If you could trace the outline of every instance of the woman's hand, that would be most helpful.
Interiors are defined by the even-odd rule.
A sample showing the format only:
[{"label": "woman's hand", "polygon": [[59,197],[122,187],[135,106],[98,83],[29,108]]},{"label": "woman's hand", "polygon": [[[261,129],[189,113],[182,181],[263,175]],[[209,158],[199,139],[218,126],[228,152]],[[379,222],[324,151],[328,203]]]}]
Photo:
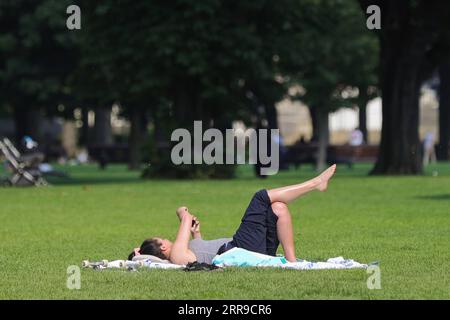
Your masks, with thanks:
[{"label": "woman's hand", "polygon": [[191,228],[191,234],[194,239],[201,238],[200,228],[200,224],[199,220],[195,217],[193,217],[193,226]]},{"label": "woman's hand", "polygon": [[181,223],[181,219],[182,220],[184,215],[187,213],[189,214],[188,208],[184,206],[183,207],[179,207],[176,211],[176,213]]}]

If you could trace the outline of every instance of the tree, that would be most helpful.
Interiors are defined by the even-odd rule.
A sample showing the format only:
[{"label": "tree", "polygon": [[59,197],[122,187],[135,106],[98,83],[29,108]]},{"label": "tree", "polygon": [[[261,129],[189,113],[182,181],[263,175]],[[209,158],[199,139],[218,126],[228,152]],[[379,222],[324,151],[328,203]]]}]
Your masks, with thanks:
[{"label": "tree", "polygon": [[[276,3],[269,1],[241,1],[237,2],[221,1],[164,1],[140,2],[125,0],[115,4],[86,2],[82,5],[84,14],[82,62],[85,66],[95,68],[96,75],[83,74],[98,77],[100,85],[87,86],[87,93],[91,92],[90,88],[100,88],[95,94],[109,96],[111,90],[132,121],[131,140],[139,136],[133,128],[139,116],[135,114],[150,110],[158,137],[169,143],[170,132],[177,127],[191,128],[194,120],[203,120],[205,126],[212,125],[222,129],[229,128],[233,119],[240,118],[248,121],[252,112],[246,94],[251,90],[266,107],[271,123],[276,123],[274,104],[283,96],[284,90],[274,80],[275,66],[272,58],[278,49],[275,45],[276,36],[286,31],[286,9],[296,5],[296,1],[286,0]],[[157,162],[167,162],[168,158],[152,162],[154,168],[158,168]],[[167,171],[174,172],[178,169],[168,165]],[[93,80],[80,77],[87,84]],[[132,147],[138,144],[129,142]],[[156,146],[165,144],[159,141]]]},{"label": "tree", "polygon": [[450,7],[449,3],[435,0],[399,1],[378,0],[374,1],[359,0],[364,13],[369,5],[378,5],[381,10],[381,28],[378,32],[380,44],[380,58],[383,123],[378,159],[372,171],[373,174],[418,174],[422,172],[422,167],[420,145],[418,130],[419,120],[419,97],[421,84],[431,73],[448,49],[449,41],[448,36]]},{"label": "tree", "polygon": [[356,2],[306,1],[304,2],[305,18],[299,32],[294,39],[298,41],[298,59],[291,55],[289,60],[283,66],[286,75],[291,78],[293,84],[300,83],[306,91],[298,97],[307,103],[311,112],[314,132],[318,143],[317,170],[322,170],[327,164],[327,149],[329,142],[329,130],[328,117],[330,112],[342,107],[352,107],[355,102],[355,98],[347,94],[354,88],[359,89],[359,99],[366,99],[365,94],[369,87],[376,85],[376,69],[378,49],[375,37],[367,31],[362,14]]},{"label": "tree", "polygon": [[20,0],[0,2],[0,26],[3,32],[0,36],[0,71],[1,99],[13,112],[16,128],[16,138],[20,139],[25,135],[32,135],[35,140],[42,143],[43,139],[40,129],[40,120],[43,114],[55,112],[59,103],[64,103],[68,97],[69,91],[67,84],[68,77],[76,65],[76,55],[74,34],[68,31],[65,24],[65,10],[71,1],[47,0],[38,2]]},{"label": "tree", "polygon": [[[122,114],[130,119],[131,127],[128,141],[129,149],[129,169],[139,169],[142,157],[140,151],[146,127],[145,118],[145,112],[152,96],[152,92],[148,89],[155,76],[150,76],[153,70],[151,63],[145,63],[147,52],[143,51],[146,34],[141,21],[135,16],[141,16],[145,11],[146,4],[122,1],[121,3],[95,3],[91,1],[83,1],[81,5],[83,12],[83,27],[80,33],[81,53],[80,67],[73,81],[77,92],[84,104],[85,114],[88,106],[95,111],[96,117],[93,140],[100,147],[113,143],[109,122],[112,103],[118,103],[122,109]],[[87,134],[86,128],[83,134]]]},{"label": "tree", "polygon": [[[222,129],[230,128],[233,119],[241,119],[251,124],[253,114],[266,119],[272,129],[277,127],[275,104],[284,97],[290,84],[301,82],[308,90],[307,99],[320,100],[314,108],[324,105],[327,114],[320,119],[328,118],[328,109],[350,103],[339,94],[349,86],[355,85],[349,70],[363,70],[358,66],[351,65],[361,53],[371,54],[370,50],[360,50],[361,45],[365,46],[361,33],[355,26],[364,26],[359,8],[336,2],[309,0],[253,1],[247,0],[236,2],[211,0],[202,2],[190,0],[139,2],[124,0],[117,3],[96,3],[88,0],[83,3],[82,55],[79,78],[84,98],[94,101],[105,98],[119,102],[132,124],[130,146],[137,151],[142,114],[151,114],[155,138],[156,158],[152,160],[152,174],[171,174],[177,171],[168,158],[170,132],[177,127],[191,128],[194,120],[203,120],[204,127],[213,126]],[[262,107],[262,112],[255,112],[255,104]],[[133,158],[139,157],[137,152],[132,151]],[[321,41],[324,32],[326,41]]]}]

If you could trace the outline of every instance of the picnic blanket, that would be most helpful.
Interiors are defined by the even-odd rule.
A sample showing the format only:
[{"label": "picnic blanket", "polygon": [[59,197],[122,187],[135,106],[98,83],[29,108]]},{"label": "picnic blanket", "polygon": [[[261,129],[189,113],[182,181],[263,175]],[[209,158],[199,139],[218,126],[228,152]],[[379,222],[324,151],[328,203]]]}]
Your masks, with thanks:
[{"label": "picnic blanket", "polygon": [[[234,248],[220,255],[216,255],[213,260],[213,264],[220,267],[275,267],[288,269],[303,270],[341,269],[367,268],[368,264],[362,264],[351,259],[346,259],[342,257],[329,258],[328,260],[319,262],[297,259],[297,262],[289,262],[282,256],[275,257],[254,252],[239,248]],[[143,256],[133,261],[121,260],[93,262],[83,261],[83,267],[92,268],[100,270],[104,269],[113,268],[126,269],[135,271],[140,268],[161,269],[183,269],[187,266],[181,265],[173,264],[166,260],[162,260],[156,257],[150,256]]]},{"label": "picnic blanket", "polygon": [[153,259],[149,258],[147,259],[142,259],[134,261],[126,260],[112,260],[114,261],[103,260],[94,262],[90,262],[86,260],[82,262],[82,267],[86,268],[90,268],[98,270],[109,269],[126,269],[130,271],[136,271],[141,268],[162,269],[182,269],[186,267],[184,265],[180,265],[174,264],[167,262],[155,262]]}]

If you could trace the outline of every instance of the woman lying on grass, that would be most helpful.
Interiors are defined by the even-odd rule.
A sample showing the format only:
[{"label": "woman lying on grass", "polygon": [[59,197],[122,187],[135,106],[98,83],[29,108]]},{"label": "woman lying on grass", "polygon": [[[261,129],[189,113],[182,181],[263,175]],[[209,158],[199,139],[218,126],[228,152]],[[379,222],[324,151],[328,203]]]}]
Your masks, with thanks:
[{"label": "woman lying on grass", "polygon": [[[283,248],[286,260],[296,262],[293,232],[291,217],[287,204],[309,192],[316,190],[324,192],[327,188],[328,182],[335,172],[336,165],[333,165],[316,177],[303,183],[269,190],[264,189],[255,193],[242,219],[241,224],[233,237],[206,241],[202,239],[200,232],[200,223],[189,211],[187,207],[180,207],[176,211],[180,224],[175,242],[160,238],[151,238],[144,241],[141,246],[133,251],[127,259],[131,260],[135,255],[145,254],[157,256],[162,259],[166,259],[175,264],[185,265],[192,262],[206,263],[211,264],[214,257],[231,249],[237,247],[267,255],[275,256],[280,241]],[[193,239],[189,240],[192,235]]]}]

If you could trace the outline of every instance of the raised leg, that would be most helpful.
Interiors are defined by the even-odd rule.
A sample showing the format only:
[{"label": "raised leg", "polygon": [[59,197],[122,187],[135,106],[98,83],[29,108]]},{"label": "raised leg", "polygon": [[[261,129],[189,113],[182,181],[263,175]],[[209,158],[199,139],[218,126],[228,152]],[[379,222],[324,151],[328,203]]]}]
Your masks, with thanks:
[{"label": "raised leg", "polygon": [[317,177],[303,183],[274,189],[267,190],[270,199],[273,212],[278,216],[277,225],[277,237],[283,248],[286,259],[291,262],[296,262],[293,229],[291,214],[288,209],[287,204],[291,202],[305,194],[314,190],[323,191],[327,189],[329,179],[332,177],[336,169],[336,165],[332,165]]},{"label": "raised leg", "polygon": [[291,217],[290,213],[286,204],[281,202],[273,202],[272,205],[272,211],[276,214],[278,218],[277,223],[277,236],[282,246],[286,259],[291,262],[295,262],[296,260],[294,242],[293,229]]},{"label": "raised leg", "polygon": [[267,190],[271,203],[277,202],[281,202],[287,204],[307,193],[315,190],[322,191],[326,191],[328,184],[329,179],[332,177],[336,169],[336,165],[334,164],[327,169],[318,176],[314,178],[303,183],[298,184],[279,188]]}]

